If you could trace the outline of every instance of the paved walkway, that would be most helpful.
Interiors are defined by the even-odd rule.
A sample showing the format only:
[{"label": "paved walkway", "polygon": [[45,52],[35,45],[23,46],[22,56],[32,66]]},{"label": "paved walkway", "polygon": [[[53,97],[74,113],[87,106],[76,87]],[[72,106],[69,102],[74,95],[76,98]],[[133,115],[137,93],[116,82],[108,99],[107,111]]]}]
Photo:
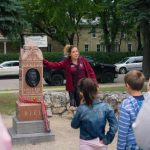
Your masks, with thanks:
[{"label": "paved walkway", "polygon": [[[35,145],[30,144],[20,145],[13,145],[13,150],[78,150],[79,144],[79,129],[72,129],[70,125],[71,120],[67,118],[58,116],[52,116],[54,117],[50,118],[50,124],[52,132],[55,134],[55,141],[48,142],[35,144]],[[7,127],[12,127],[12,116],[2,116]],[[116,148],[116,138],[117,140],[116,136],[112,144],[110,144],[108,150],[115,150]]]}]

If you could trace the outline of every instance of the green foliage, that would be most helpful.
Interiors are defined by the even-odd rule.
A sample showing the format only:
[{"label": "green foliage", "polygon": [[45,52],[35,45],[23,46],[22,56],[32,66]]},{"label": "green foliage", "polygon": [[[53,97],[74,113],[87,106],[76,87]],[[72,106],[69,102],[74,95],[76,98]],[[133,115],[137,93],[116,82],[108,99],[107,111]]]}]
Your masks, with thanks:
[{"label": "green foliage", "polygon": [[[37,0],[39,1],[31,0],[24,0],[24,5],[26,9],[28,15],[28,19],[31,23],[34,29],[33,31],[37,30],[46,34],[52,38],[58,41],[63,45],[67,43],[73,44],[74,38],[76,34],[78,34],[79,23],[82,17],[88,12],[89,4],[90,0],[63,0],[59,1],[45,0]],[[57,30],[54,33],[53,30]]]},{"label": "green foliage", "polygon": [[17,53],[10,53],[8,54],[0,54],[0,63],[5,62],[3,61],[15,60],[19,60],[19,54]]},{"label": "green foliage", "polygon": [[146,78],[148,79],[150,76],[150,68],[149,70],[150,62],[150,30],[150,0],[122,0],[122,4],[123,4],[122,10],[123,10],[125,14],[130,14],[128,15],[132,16],[133,20],[135,20],[137,25],[141,31],[142,32],[143,40],[143,72]]},{"label": "green foliage", "polygon": [[[98,52],[100,53],[96,52],[81,52],[81,55],[86,56],[91,56],[94,60],[98,62],[105,63],[113,64],[120,61],[122,59],[126,57],[133,56],[135,56],[135,54],[134,52],[125,52],[127,53],[123,52],[115,53],[116,52],[112,53],[108,53]],[[138,55],[142,55],[141,52],[139,52],[136,54],[138,57]]]},{"label": "green foliage", "polygon": [[17,33],[21,32],[21,31],[23,27],[26,23],[26,22],[23,17],[24,13],[24,10],[22,6],[21,5],[20,1],[16,0],[1,0],[0,5],[0,33],[4,35],[4,36],[8,36],[10,39],[10,37],[13,38],[17,38],[16,35]]},{"label": "green foliage", "polygon": [[[94,52],[86,52],[80,51],[81,56],[88,56],[92,57],[95,61],[103,63],[108,63],[113,64],[117,62],[118,62],[125,57],[131,56],[135,56],[135,54],[134,52],[120,53],[122,52],[118,53],[110,53]],[[57,61],[61,60],[62,56],[63,58],[63,53],[61,52],[44,52],[43,55],[44,58],[50,61]],[[8,54],[5,54],[7,55],[1,54],[0,55],[0,63],[4,61],[13,60],[19,60],[19,54],[17,53],[18,54],[12,53]],[[136,56],[137,55],[138,57],[138,55],[142,55],[142,53],[141,52],[137,52]]]},{"label": "green foliage", "polygon": [[97,17],[101,18],[100,19],[99,22],[99,26],[102,30],[103,32],[102,36],[104,43],[106,47],[107,52],[111,52],[115,50],[115,43],[116,37],[118,33],[119,32],[121,27],[122,15],[118,5],[119,5],[119,1],[115,0],[114,1],[108,0],[107,1],[103,0],[94,0],[91,14],[92,13],[94,18]]},{"label": "green foliage", "polygon": [[121,7],[125,10],[123,11],[131,15],[135,18],[136,18],[138,22],[143,22],[145,20],[150,21],[150,0],[143,0],[145,1],[141,0],[122,0],[123,7]]},{"label": "green foliage", "polygon": [[[135,56],[135,53],[133,52],[126,52],[126,53],[124,52],[120,53],[122,52],[116,53],[115,52],[113,53],[96,52],[86,52],[80,51],[81,56],[89,56],[93,58],[96,62],[105,63],[113,64],[120,61],[122,59],[126,57],[133,56]],[[62,56],[63,58],[63,53],[61,52],[55,52],[51,53],[45,52],[43,54],[44,58],[49,60],[50,61],[57,61],[61,60]],[[137,52],[136,56],[137,54],[137,56],[142,55],[142,52]]]},{"label": "green foliage", "polygon": [[51,53],[47,52],[44,52],[43,55],[44,58],[50,61],[56,61],[60,60],[63,56],[63,53],[61,52],[55,52]]}]

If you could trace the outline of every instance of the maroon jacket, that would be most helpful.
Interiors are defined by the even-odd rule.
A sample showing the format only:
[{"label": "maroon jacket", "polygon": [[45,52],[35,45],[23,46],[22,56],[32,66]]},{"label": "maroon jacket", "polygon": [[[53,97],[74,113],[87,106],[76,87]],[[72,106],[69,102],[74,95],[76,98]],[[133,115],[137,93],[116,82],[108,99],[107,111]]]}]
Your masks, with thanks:
[{"label": "maroon jacket", "polygon": [[[66,90],[69,91],[73,91],[73,81],[71,73],[70,65],[71,63],[71,59],[69,58],[64,59],[63,61],[57,62],[50,62],[46,60],[43,60],[43,64],[47,66],[48,68],[59,69],[65,69],[66,79]],[[96,80],[96,77],[94,72],[92,68],[85,57],[81,57],[81,61],[82,61],[85,68],[86,72],[88,78],[92,78]]]}]

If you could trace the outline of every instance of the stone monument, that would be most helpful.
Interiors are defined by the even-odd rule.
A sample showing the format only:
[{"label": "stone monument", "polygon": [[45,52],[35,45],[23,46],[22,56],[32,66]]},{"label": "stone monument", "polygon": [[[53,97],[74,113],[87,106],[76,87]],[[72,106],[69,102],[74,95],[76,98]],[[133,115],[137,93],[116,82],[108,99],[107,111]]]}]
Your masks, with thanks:
[{"label": "stone monument", "polygon": [[43,76],[43,56],[41,51],[33,42],[29,41],[21,50],[20,52],[19,65],[19,97],[17,101],[16,102],[16,115],[13,119],[13,127],[9,130],[10,136],[11,134],[13,144],[21,144],[34,143],[48,141],[54,140],[55,137],[50,130],[45,107],[43,99],[43,82],[42,84]]}]

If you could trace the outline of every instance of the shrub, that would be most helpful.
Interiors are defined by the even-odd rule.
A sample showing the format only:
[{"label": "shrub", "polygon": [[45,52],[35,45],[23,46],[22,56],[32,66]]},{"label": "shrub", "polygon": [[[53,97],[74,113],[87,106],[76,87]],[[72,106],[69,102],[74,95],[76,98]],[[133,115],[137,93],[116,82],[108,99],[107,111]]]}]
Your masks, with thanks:
[{"label": "shrub", "polygon": [[[79,53],[83,56],[88,56],[92,57],[95,61],[103,63],[115,64],[114,63],[118,62],[125,57],[131,56],[135,56],[135,53],[133,52],[120,52],[112,53],[96,52],[85,52],[82,51]],[[43,52],[43,57],[48,60],[51,61],[56,61],[61,60],[59,59],[63,57],[63,52]],[[19,60],[19,53],[9,53],[5,55],[4,54],[0,54],[0,63],[4,61],[13,60]],[[138,51],[137,56],[142,55],[142,54],[143,53],[139,52]]]}]

